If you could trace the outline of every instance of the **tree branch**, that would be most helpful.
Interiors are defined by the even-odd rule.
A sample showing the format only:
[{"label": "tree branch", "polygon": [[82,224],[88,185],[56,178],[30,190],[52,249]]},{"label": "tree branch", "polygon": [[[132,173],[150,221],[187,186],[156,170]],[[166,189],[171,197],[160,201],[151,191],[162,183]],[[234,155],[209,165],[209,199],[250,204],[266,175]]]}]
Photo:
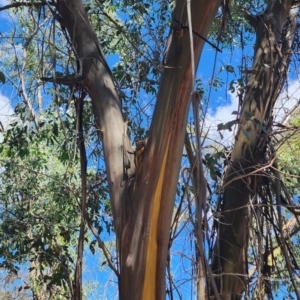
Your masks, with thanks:
[{"label": "tree branch", "polygon": [[85,219],[89,228],[96,239],[98,243],[99,248],[102,250],[105,257],[107,261],[109,266],[113,271],[118,279],[118,280],[120,279],[120,275],[117,269],[113,263],[110,257],[109,251],[107,249],[104,243],[97,233],[96,229],[95,228],[92,224],[86,212],[85,215]]},{"label": "tree branch", "polygon": [[[1,11],[13,8],[26,7],[34,7],[38,8],[44,5],[46,5],[47,4],[43,1],[44,2],[16,2],[0,7],[0,11]],[[48,4],[52,5],[56,5],[55,4],[54,2],[48,2]]]},{"label": "tree branch", "polygon": [[244,17],[253,28],[256,29],[258,22],[258,17],[251,14],[247,9],[243,8],[242,7],[241,11]]},{"label": "tree branch", "polygon": [[75,276],[75,288],[74,292],[75,300],[82,300],[82,275],[83,253],[84,238],[85,220],[84,216],[86,211],[87,190],[86,186],[87,180],[87,162],[86,151],[84,142],[83,127],[83,109],[84,99],[87,93],[82,92],[81,96],[77,99],[76,103],[77,131],[77,144],[79,149],[80,155],[81,182],[81,195],[82,193],[80,209],[81,207],[81,214],[80,231],[78,239],[77,259],[76,263]]}]

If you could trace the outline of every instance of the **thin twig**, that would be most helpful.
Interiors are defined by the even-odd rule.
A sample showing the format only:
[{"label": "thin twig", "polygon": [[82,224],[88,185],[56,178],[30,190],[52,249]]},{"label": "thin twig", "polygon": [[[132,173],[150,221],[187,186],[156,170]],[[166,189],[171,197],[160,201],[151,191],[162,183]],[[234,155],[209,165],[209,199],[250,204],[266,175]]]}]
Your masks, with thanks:
[{"label": "thin twig", "polygon": [[77,100],[76,104],[77,120],[77,144],[79,149],[80,155],[81,180],[81,215],[80,230],[78,240],[77,257],[75,273],[75,300],[82,300],[82,274],[83,254],[84,238],[85,220],[84,215],[86,210],[87,190],[87,162],[86,151],[84,142],[83,127],[83,108],[84,100],[86,93],[82,91],[81,96]]},{"label": "thin twig", "polygon": [[[192,32],[197,36],[202,39],[210,45],[219,52],[223,53],[221,52],[223,51],[211,42],[196,31],[193,29],[192,28]],[[180,26],[184,29],[189,29],[189,27],[185,25],[180,24],[182,25]],[[173,18],[175,22],[180,23],[178,24],[182,23],[175,18]]]},{"label": "thin twig", "polygon": [[98,243],[99,248],[102,250],[105,257],[107,261],[109,266],[113,271],[118,279],[118,280],[120,279],[120,275],[117,269],[113,263],[110,257],[110,254],[101,238],[99,236],[95,228],[92,224],[87,214],[87,212],[86,211],[84,216],[88,226],[91,231],[96,239]]},{"label": "thin twig", "polygon": [[[44,3],[42,2],[16,2],[0,7],[0,11],[1,11],[13,8],[26,7],[34,7],[38,8],[44,5]],[[55,3],[53,2],[48,2],[52,5],[55,5]]]}]

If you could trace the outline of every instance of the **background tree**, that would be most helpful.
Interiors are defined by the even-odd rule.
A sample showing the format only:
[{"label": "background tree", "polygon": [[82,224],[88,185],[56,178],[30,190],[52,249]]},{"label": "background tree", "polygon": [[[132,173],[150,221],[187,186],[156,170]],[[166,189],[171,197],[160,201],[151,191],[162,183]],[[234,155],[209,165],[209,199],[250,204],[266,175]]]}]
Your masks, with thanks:
[{"label": "background tree", "polygon": [[[268,5],[262,15],[253,16],[247,11],[245,12],[250,24],[256,28],[256,41],[254,49],[253,67],[249,70],[250,75],[242,97],[243,101],[240,114],[240,125],[235,137],[236,141],[232,150],[229,164],[224,177],[221,207],[222,216],[220,220],[218,237],[216,242],[214,267],[221,275],[219,289],[226,299],[238,299],[245,289],[247,277],[247,254],[249,230],[248,209],[247,205],[252,197],[257,193],[264,193],[260,190],[261,184],[260,177],[256,177],[258,165],[269,165],[277,169],[276,156],[268,136],[268,131],[272,127],[274,101],[276,101],[286,78],[297,22],[298,8],[292,8],[293,1],[268,1]],[[277,204],[281,205],[280,195],[281,191],[279,174],[275,171],[270,173],[274,176],[274,183],[278,189],[276,194]],[[281,243],[285,253],[287,255],[285,243]],[[291,278],[293,276],[291,267],[288,263]],[[279,208],[279,222],[282,222]],[[279,224],[280,231],[283,224]],[[230,274],[240,274],[240,276]],[[248,174],[256,175],[254,177]]]}]

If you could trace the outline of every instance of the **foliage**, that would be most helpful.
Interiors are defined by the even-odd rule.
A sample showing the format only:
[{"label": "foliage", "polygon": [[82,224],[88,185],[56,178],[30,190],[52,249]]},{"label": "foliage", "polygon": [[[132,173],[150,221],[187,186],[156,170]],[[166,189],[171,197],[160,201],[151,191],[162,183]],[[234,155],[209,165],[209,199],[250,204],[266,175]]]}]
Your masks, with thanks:
[{"label": "foliage", "polygon": [[[74,105],[70,106],[67,114],[61,124],[56,111],[52,106],[43,114],[43,119],[36,128],[33,122],[28,121],[26,117],[26,106],[18,105],[15,110],[16,114],[5,133],[3,141],[0,146],[1,163],[2,171],[0,175],[1,179],[1,222],[0,226],[1,240],[0,255],[2,259],[1,267],[17,274],[20,264],[30,262],[29,272],[36,276],[32,281],[31,287],[42,286],[45,281],[48,290],[61,294],[68,293],[66,288],[74,267],[74,244],[76,244],[79,218],[78,206],[80,195],[80,172],[78,162],[78,156],[73,138],[75,124]],[[94,170],[90,170],[89,175],[90,191],[88,203],[88,207],[93,223],[100,233],[102,229],[98,222],[97,212],[100,206],[107,206],[102,211],[109,213],[109,208],[106,203],[101,204],[98,200],[101,195],[105,195],[105,187],[99,187]],[[111,222],[102,217],[102,223],[107,224],[107,230],[110,230]],[[97,176],[102,176],[99,172]]]},{"label": "foliage", "polygon": [[300,119],[297,113],[291,118],[289,124],[288,122],[288,127],[286,133],[283,132],[283,134],[285,141],[280,147],[278,151],[279,162],[279,166],[284,175],[283,178],[286,186],[289,190],[292,195],[298,195],[300,191],[299,189],[300,185],[300,179],[299,177],[300,171],[299,167],[300,143],[299,133]]},{"label": "foliage", "polygon": [[[82,76],[75,50],[54,6],[37,5],[14,7],[14,22],[19,25],[2,35],[1,44],[7,51],[1,53],[0,77],[1,85],[11,90],[15,112],[0,144],[1,185],[0,190],[0,267],[17,274],[21,266],[28,265],[28,281],[25,286],[38,293],[43,292],[49,297],[69,297],[76,266],[76,251],[80,225],[81,178],[82,172],[78,150],[78,123],[76,107],[82,87]],[[147,137],[163,68],[162,63],[175,1],[151,1],[136,2],[128,0],[100,1],[84,1],[86,11],[103,51],[107,56],[131,139]],[[235,128],[240,122],[240,114],[243,98],[251,71],[254,28],[250,26],[244,12],[256,15],[263,14],[267,1],[231,1],[230,6],[220,9],[211,29],[209,40],[225,51],[240,51],[241,57],[236,61],[226,57],[216,64],[211,78],[197,78],[196,85],[201,95],[203,109],[200,114],[204,149],[202,158],[208,185],[208,201],[204,211],[206,216],[204,250],[209,259],[215,242],[213,219],[217,220],[219,206],[218,195],[222,193],[222,174],[230,160],[229,146],[223,139],[227,131],[235,134]],[[167,293],[171,299],[175,294],[184,299],[194,283],[197,270],[197,246],[194,241],[196,217],[195,192],[192,182],[193,166],[187,160],[184,152],[178,185],[170,234],[169,255],[167,270]],[[90,99],[85,97],[83,122],[84,130],[84,142],[87,149],[88,166],[87,181],[87,212],[91,225],[99,237],[104,236],[109,240],[114,236],[111,210],[108,191],[106,166]],[[297,116],[288,124],[291,133],[277,134],[249,114],[246,118],[265,133],[269,133],[280,140],[273,144],[278,147],[279,167],[285,187],[298,204],[299,195],[299,120]],[[220,134],[221,141],[209,135],[213,130],[204,128],[210,111],[217,108],[212,96],[221,94],[227,99],[227,92],[236,93],[240,101],[230,121],[213,125]],[[85,238],[90,252],[94,255],[97,243],[103,251],[109,248],[103,263],[119,269],[114,244],[105,243],[101,244],[93,232],[86,230]],[[293,296],[293,288],[286,280],[288,275],[283,254],[269,275],[278,280],[285,276],[280,283],[271,285],[274,293],[285,287]],[[259,230],[254,226],[258,219],[253,218],[254,227],[249,254],[249,265],[256,265],[260,244]],[[277,225],[268,220],[261,218],[263,233],[276,245],[280,242],[267,227],[273,225],[277,234]],[[190,111],[188,136],[192,144],[192,153],[196,153],[195,119]],[[300,253],[295,246],[299,238],[296,234],[289,242],[296,262]],[[255,202],[271,206],[276,195],[274,189],[266,190],[268,202]],[[256,285],[248,290],[253,297],[259,297],[260,291]],[[290,212],[282,219],[287,222],[294,212]],[[247,130],[242,130],[247,139],[251,138]],[[265,173],[271,178],[274,174],[268,169]],[[260,275],[259,271],[253,276],[257,279]],[[133,149],[127,153],[134,156]]]},{"label": "foliage", "polygon": [[67,270],[73,267],[73,253],[70,247],[72,239],[77,232],[78,216],[77,204],[78,194],[78,160],[69,160],[71,153],[62,148],[68,146],[65,140],[63,147],[57,143],[62,139],[61,126],[56,122],[57,114],[45,113],[43,121],[39,123],[39,127],[35,128],[33,123],[22,119],[25,107],[15,109],[18,114],[4,135],[4,140],[1,145],[1,164],[2,168],[1,177],[1,244],[0,253],[3,260],[1,266],[16,274],[20,265],[26,262],[31,262],[29,271],[41,275],[33,280],[40,283],[46,282],[49,289],[53,286],[60,286],[68,281]]}]

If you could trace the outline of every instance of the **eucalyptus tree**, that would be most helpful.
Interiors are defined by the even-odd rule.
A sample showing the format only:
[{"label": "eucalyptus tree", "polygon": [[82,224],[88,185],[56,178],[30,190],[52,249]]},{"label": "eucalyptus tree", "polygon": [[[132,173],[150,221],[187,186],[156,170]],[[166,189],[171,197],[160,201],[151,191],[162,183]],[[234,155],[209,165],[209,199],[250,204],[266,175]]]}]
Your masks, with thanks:
[{"label": "eucalyptus tree", "polygon": [[[165,270],[168,251],[169,233],[184,140],[188,112],[193,84],[194,73],[205,41],[208,31],[220,5],[220,1],[192,1],[188,4],[178,1],[175,5],[167,48],[164,54],[164,63],[154,67],[162,74],[154,112],[149,130],[147,143],[143,142],[137,145],[136,151],[131,156],[132,148],[127,132],[127,125],[123,117],[120,101],[115,88],[111,74],[94,31],[81,1],[58,1],[54,3],[45,1],[43,4],[48,6],[54,17],[53,22],[59,22],[73,52],[77,66],[73,80],[75,89],[79,87],[88,92],[91,98],[96,122],[97,131],[102,141],[115,230],[120,263],[119,290],[121,299],[165,298]],[[73,295],[74,299],[81,299],[81,275],[84,223],[86,219],[86,191],[83,187],[81,209],[82,217]],[[55,74],[58,70],[59,57],[51,63],[54,70],[53,78],[41,80],[53,81],[57,93],[57,84],[70,82],[70,78],[60,78]],[[39,121],[22,85],[23,96],[35,123]],[[81,162],[82,184],[85,188],[85,171],[86,165],[85,150],[81,150]],[[31,23],[28,28],[32,31],[32,38],[41,28]],[[190,34],[195,31],[198,35],[192,35],[193,49],[190,48]],[[79,97],[78,110],[82,108],[83,97]],[[25,50],[31,41],[30,36],[25,42]],[[52,54],[55,55],[55,45],[51,44]],[[140,13],[145,7],[138,6]],[[81,147],[83,143],[79,142],[77,146]],[[54,35],[55,25],[51,31]],[[41,6],[33,2],[33,6]],[[188,22],[190,30],[186,30]],[[15,6],[23,5],[16,2]],[[125,29],[119,26],[120,31]],[[132,7],[137,4],[131,3]]]},{"label": "eucalyptus tree", "polygon": [[[244,11],[250,25],[255,28],[256,38],[252,68],[249,70],[249,77],[242,96],[243,103],[240,111],[238,132],[235,137],[235,143],[231,153],[230,161],[225,174],[222,188],[223,190],[221,202],[221,214],[215,250],[214,270],[221,275],[219,281],[219,291],[224,299],[239,299],[245,290],[247,283],[247,256],[249,233],[249,223],[248,204],[258,192],[263,194],[263,187],[266,183],[262,183],[261,177],[257,175],[260,166],[267,165],[274,167],[276,156],[269,138],[269,133],[272,127],[273,118],[272,113],[275,102],[285,82],[293,49],[293,42],[296,31],[298,16],[298,8],[293,5],[293,1],[272,1],[267,1],[266,7],[259,15],[252,15],[248,10]],[[280,219],[281,189],[279,176],[274,169],[271,173],[277,190],[275,194],[279,208],[278,214]],[[293,276],[291,266],[287,264],[292,278]],[[287,252],[284,241],[282,248]],[[295,291],[299,297],[295,284]]]},{"label": "eucalyptus tree", "polygon": [[[190,41],[189,32],[183,28],[181,24],[188,24],[187,8],[186,4],[178,1],[174,10],[169,44],[166,50],[158,95],[147,140],[138,145],[134,157],[130,157],[131,143],[127,135],[126,124],[123,119],[120,102],[114,86],[111,75],[94,32],[90,24],[81,1],[66,2],[58,0],[57,7],[63,23],[69,33],[71,41],[74,45],[78,61],[83,78],[83,86],[89,92],[93,102],[93,106],[99,133],[102,140],[107,171],[109,188],[120,262],[120,299],[145,299],[152,298],[161,299],[165,298],[165,272],[168,249],[169,232],[171,221],[177,182],[183,146],[194,75],[192,71],[192,64],[197,65],[205,40],[195,37],[194,44],[194,61],[191,61]],[[190,26],[202,36],[206,36],[219,6],[220,1],[192,1],[191,6]],[[79,299],[80,294],[74,296]]]},{"label": "eucalyptus tree", "polygon": [[[47,134],[42,128],[45,122],[54,133],[47,157],[52,160],[56,151],[60,161],[56,166],[63,169],[58,176],[63,193],[50,199],[55,208],[63,197],[69,201],[58,211],[54,209],[45,219],[45,225],[55,220],[54,233],[49,235],[47,226],[42,228],[48,251],[56,260],[50,264],[54,273],[62,276],[52,276],[53,285],[68,285],[63,291],[65,298],[82,299],[82,278],[83,250],[87,226],[95,239],[90,246],[93,253],[96,242],[102,250],[118,281],[120,299],[164,299],[167,293],[173,299],[173,289],[182,297],[174,283],[170,266],[170,250],[173,240],[190,221],[195,242],[196,272],[191,275],[197,286],[198,298],[238,299],[248,292],[254,297],[270,296],[272,287],[267,279],[275,273],[271,272],[273,252],[272,243],[281,244],[289,276],[294,276],[288,256],[290,249],[285,242],[289,237],[285,232],[280,210],[274,210],[273,197],[280,208],[283,188],[278,171],[275,152],[276,144],[271,140],[273,107],[286,79],[297,27],[297,1],[285,0],[223,2],[218,0],[165,1],[157,2],[57,0],[53,2],[13,2],[2,9],[15,9],[21,29],[14,28],[11,36],[1,36],[13,52],[13,56],[2,55],[1,81],[7,80],[17,91],[17,95],[23,104],[17,104],[15,111],[24,119],[21,127],[15,122],[15,129],[7,131],[1,154],[7,159],[7,154],[17,150],[17,157],[36,168],[28,157],[34,148],[43,156],[42,146],[49,147]],[[239,45],[243,50],[245,40],[251,41],[256,36],[252,69],[241,63],[238,85],[231,84],[230,89],[237,89],[240,102],[236,120],[218,126],[220,131],[230,129],[235,123],[238,128],[231,154],[226,156],[224,149],[202,153],[200,137],[199,116],[205,118],[209,103],[203,87],[195,77],[203,47],[206,42],[216,51],[236,44],[237,37],[241,40]],[[103,210],[111,211],[116,238],[117,260],[113,258],[100,238],[101,226],[99,216]],[[28,193],[40,203],[48,203],[51,211],[52,205],[34,193],[36,188],[30,185],[34,174],[26,174],[25,186],[23,178],[15,180],[17,199],[24,185]],[[56,254],[57,235],[67,232],[78,239],[77,246],[71,239],[63,250]],[[257,275],[257,289],[250,291],[247,254],[254,257],[251,262]],[[252,253],[248,248],[249,230],[253,218],[258,225],[253,230],[258,236],[252,239],[259,245]],[[97,172],[92,173],[98,179],[94,183],[89,176],[88,167],[94,159],[99,160]],[[3,162],[4,169],[3,177],[18,171],[9,159]],[[56,265],[63,253],[68,258],[64,274]],[[270,232],[271,214],[278,216],[278,225],[273,222],[276,241]],[[16,247],[3,251],[9,262],[13,261]],[[62,182],[60,175],[71,181],[73,171],[77,179],[66,187]],[[117,62],[111,71],[105,58],[104,53]],[[187,123],[190,103],[193,104],[193,122]],[[50,122],[46,114],[54,108],[56,120]],[[73,222],[79,227],[78,237],[73,229],[64,227]],[[75,262],[69,254],[70,245],[77,249]],[[189,213],[182,228],[178,229],[179,220],[184,218],[185,211]],[[5,202],[10,204],[12,209],[20,209],[9,197]],[[225,165],[222,185],[218,182],[222,169],[221,162]],[[29,206],[30,224],[37,215]],[[203,171],[208,171],[216,184],[212,185]],[[234,73],[234,67],[225,64],[226,73]],[[186,156],[189,162],[182,167],[178,183],[179,170]],[[27,131],[40,142],[28,140]],[[64,210],[70,210],[69,219],[65,221]],[[297,283],[292,279],[293,291],[297,294]],[[219,86],[215,75],[210,86]],[[214,226],[207,219],[208,212],[214,219]],[[219,201],[214,203],[214,193],[219,193]],[[166,266],[169,287],[165,288]],[[41,162],[36,159],[37,169],[42,168]],[[207,185],[211,191],[207,198]],[[134,136],[136,146],[131,145]],[[49,183],[41,180],[41,186]],[[188,197],[194,195],[194,202]]]}]

